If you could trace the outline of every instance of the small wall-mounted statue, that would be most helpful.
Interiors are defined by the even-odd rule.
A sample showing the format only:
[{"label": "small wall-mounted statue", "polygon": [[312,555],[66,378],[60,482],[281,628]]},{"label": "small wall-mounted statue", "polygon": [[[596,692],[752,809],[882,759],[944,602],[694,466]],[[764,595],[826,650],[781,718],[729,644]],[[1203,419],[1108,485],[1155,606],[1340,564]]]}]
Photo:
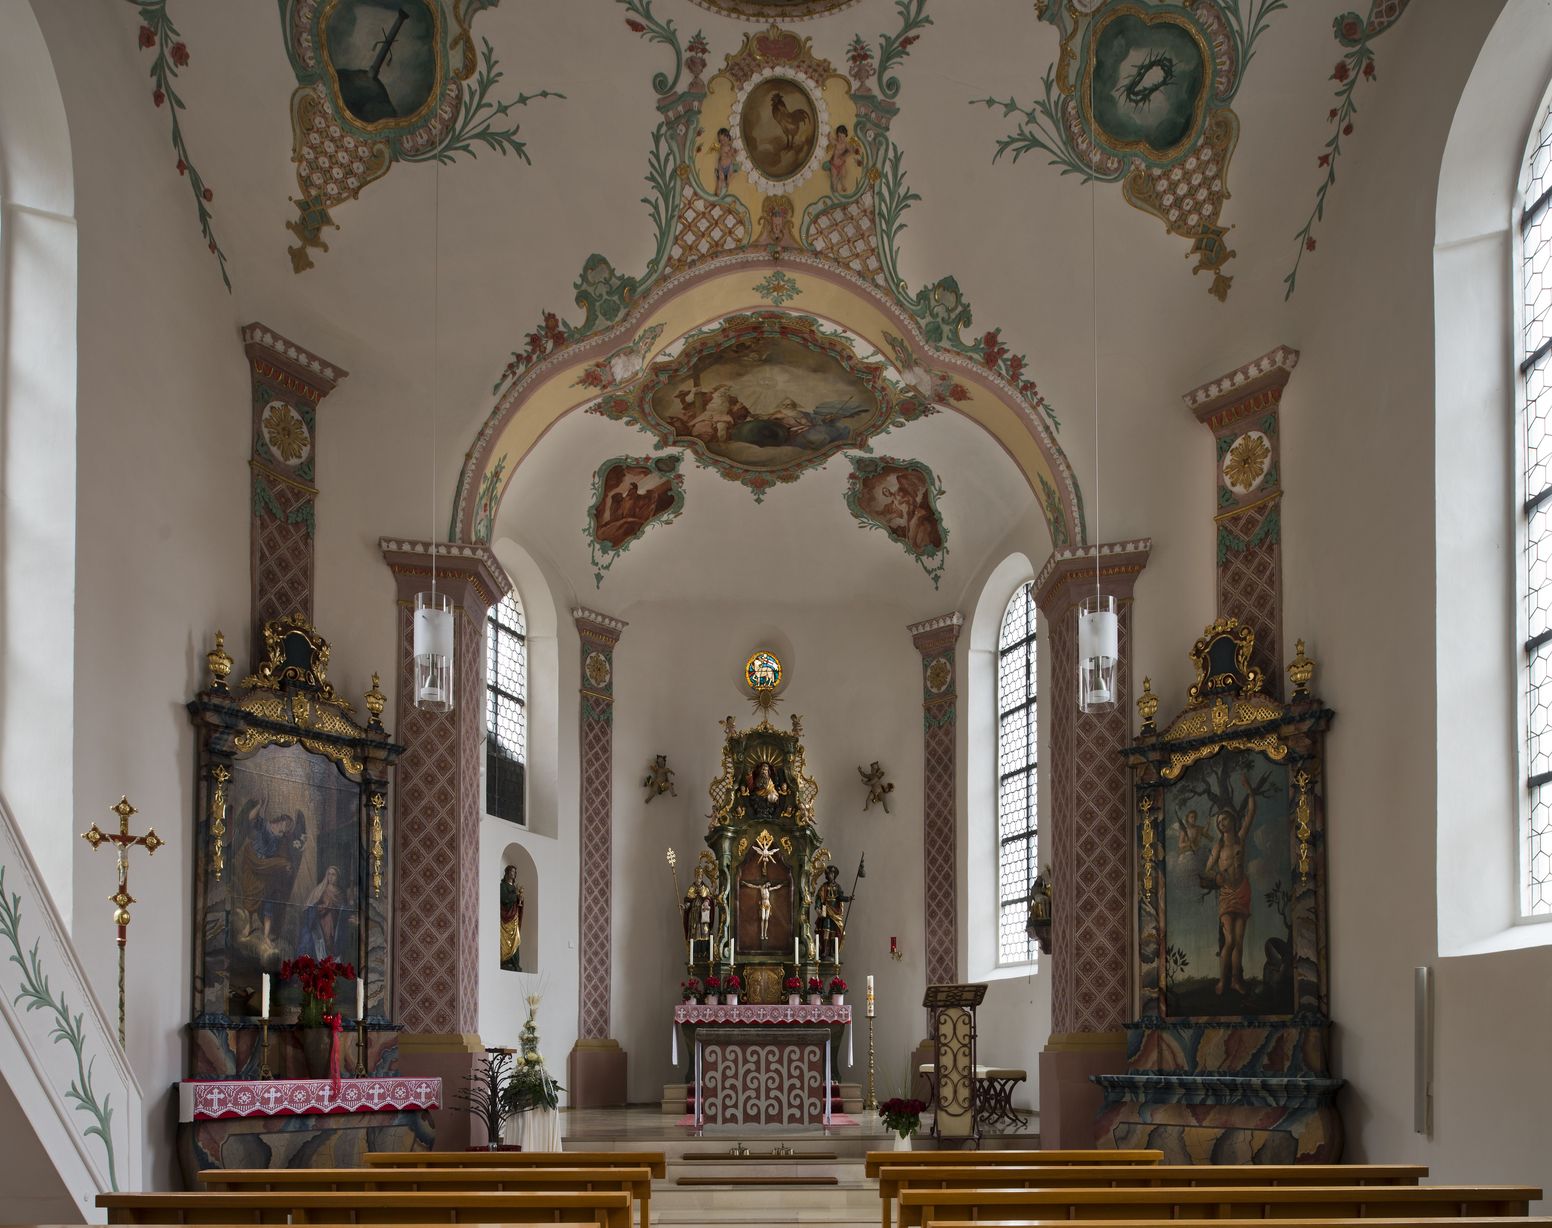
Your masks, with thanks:
[{"label": "small wall-mounted statue", "polygon": [[893,792],[895,785],[884,780],[885,772],[877,761],[873,761],[869,769],[858,768],[859,774],[868,791],[863,811],[871,809],[872,805],[879,804],[886,814],[890,813],[888,801],[888,795]]},{"label": "small wall-mounted statue", "polygon": [[522,972],[520,960],[521,927],[525,906],[524,888],[517,883],[517,866],[508,865],[504,871],[500,888],[500,965],[503,970]]},{"label": "small wall-mounted statue", "polygon": [[1048,876],[1050,871],[1045,871],[1038,875],[1032,884],[1026,932],[1043,953],[1050,954],[1052,950],[1052,895]]},{"label": "small wall-mounted statue", "polygon": [[649,803],[656,797],[665,794],[677,796],[677,790],[673,781],[674,771],[667,766],[667,755],[656,755],[642,784],[647,790],[645,802]]}]

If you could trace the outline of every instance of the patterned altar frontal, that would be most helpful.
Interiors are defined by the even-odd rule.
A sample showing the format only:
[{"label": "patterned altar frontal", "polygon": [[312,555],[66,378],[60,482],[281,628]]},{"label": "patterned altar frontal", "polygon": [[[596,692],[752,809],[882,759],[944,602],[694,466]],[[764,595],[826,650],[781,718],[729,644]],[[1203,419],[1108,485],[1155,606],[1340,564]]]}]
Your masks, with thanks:
[{"label": "patterned altar frontal", "polygon": [[828,1125],[830,1113],[829,1030],[786,1026],[775,1038],[768,1030],[705,1028],[697,1034],[697,1063],[701,1093],[696,1105],[697,1126]]}]

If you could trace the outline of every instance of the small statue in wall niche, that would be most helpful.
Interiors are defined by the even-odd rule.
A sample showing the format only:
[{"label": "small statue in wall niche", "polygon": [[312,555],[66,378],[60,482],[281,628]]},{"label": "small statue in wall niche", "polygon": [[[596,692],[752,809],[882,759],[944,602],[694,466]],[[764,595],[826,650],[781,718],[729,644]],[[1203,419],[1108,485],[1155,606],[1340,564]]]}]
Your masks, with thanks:
[{"label": "small statue in wall niche", "polygon": [[500,967],[505,970],[521,972],[520,952],[521,940],[521,926],[525,908],[525,889],[517,883],[517,866],[508,865],[504,870],[500,888]]},{"label": "small statue in wall niche", "polygon": [[859,765],[858,770],[862,780],[867,789],[867,796],[864,807],[865,812],[875,804],[880,805],[886,814],[890,813],[888,795],[894,791],[894,784],[885,780],[885,770],[881,768],[879,761],[872,761],[870,768],[865,770]]},{"label": "small statue in wall niche", "polygon": [[650,803],[655,797],[666,794],[677,797],[677,790],[673,781],[674,771],[667,766],[667,755],[655,755],[655,758],[641,784],[647,789],[645,802]]}]

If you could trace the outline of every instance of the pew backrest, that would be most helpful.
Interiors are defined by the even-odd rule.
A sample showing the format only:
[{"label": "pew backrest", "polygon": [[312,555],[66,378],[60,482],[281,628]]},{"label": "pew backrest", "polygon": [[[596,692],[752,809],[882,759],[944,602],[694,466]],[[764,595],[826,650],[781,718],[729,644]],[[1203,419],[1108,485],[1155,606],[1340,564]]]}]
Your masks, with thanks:
[{"label": "pew backrest", "polygon": [[865,1176],[876,1179],[882,1166],[966,1164],[972,1166],[1007,1164],[1030,1166],[1095,1164],[1106,1165],[1157,1164],[1163,1161],[1163,1151],[1155,1149],[1001,1150],[984,1149],[959,1151],[920,1150],[904,1151],[869,1151],[865,1159]]},{"label": "pew backrest", "polygon": [[569,1151],[549,1152],[427,1151],[365,1153],[362,1158],[366,1166],[373,1168],[502,1167],[520,1168],[532,1165],[552,1167],[648,1167],[656,1180],[666,1178],[666,1157],[663,1151]]},{"label": "pew backrest", "polygon": [[[1404,1217],[1320,1219],[1317,1228],[1444,1228],[1437,1217],[1412,1216]],[[1447,1219],[1449,1228],[1549,1228],[1552,1224],[1552,1216],[1491,1216],[1464,1215]],[[1070,1228],[1072,1221],[1064,1219],[978,1220],[973,1221],[959,1220],[933,1220],[929,1228]],[[1168,1220],[1169,1228],[1268,1228],[1268,1221],[1263,1217]],[[1109,1228],[1161,1228],[1161,1221],[1156,1218],[1101,1221]]]},{"label": "pew backrest", "polygon": [[598,1222],[605,1228],[631,1228],[631,1196],[625,1191],[324,1191],[293,1189],[281,1191],[164,1193],[114,1193],[97,1195],[97,1206],[107,1211],[109,1224],[360,1224],[453,1223],[486,1224]]}]

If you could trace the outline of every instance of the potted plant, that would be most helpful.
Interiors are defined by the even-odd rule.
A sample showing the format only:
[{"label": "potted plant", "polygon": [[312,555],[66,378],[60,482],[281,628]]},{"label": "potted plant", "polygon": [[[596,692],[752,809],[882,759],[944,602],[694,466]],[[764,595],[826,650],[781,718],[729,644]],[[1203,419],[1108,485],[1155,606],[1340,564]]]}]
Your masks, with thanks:
[{"label": "potted plant", "polygon": [[800,977],[795,973],[785,978],[784,987],[788,997],[788,1004],[794,1006],[800,1003],[803,987],[803,983]]},{"label": "potted plant", "polygon": [[724,1000],[728,1005],[737,1005],[742,988],[741,979],[736,972],[729,972],[722,981]]},{"label": "potted plant", "polygon": [[897,1149],[911,1149],[911,1138],[919,1131],[921,1115],[926,1109],[926,1103],[916,1098],[893,1097],[883,1102],[879,1107],[879,1115],[884,1124],[898,1136]]},{"label": "potted plant", "polygon": [[715,974],[709,974],[704,980],[705,993],[704,1002],[709,1005],[718,1005],[721,988],[721,979]]},{"label": "potted plant", "polygon": [[536,1014],[542,995],[535,993],[527,996],[529,1013],[520,1034],[521,1053],[503,1091],[503,1104],[508,1112],[516,1115],[520,1150],[550,1152],[561,1150],[557,1109],[560,1091],[564,1089],[548,1071],[539,1050]]},{"label": "potted plant", "polygon": [[681,982],[681,993],[682,1001],[686,1003],[698,1003],[704,991],[700,979],[692,976],[687,980]]},{"label": "potted plant", "polygon": [[294,959],[282,962],[279,974],[281,981],[296,979],[303,995],[298,1020],[300,1040],[308,1078],[329,1078],[337,1068],[338,1040],[342,1016],[334,1010],[336,980],[342,977],[353,981],[357,977],[354,964],[340,962],[330,955],[321,960],[303,953]]},{"label": "potted plant", "polygon": [[844,996],[847,989],[847,983],[840,975],[834,975],[829,982],[829,991],[832,1004],[837,1006],[844,1005]]},{"label": "potted plant", "polygon": [[810,976],[807,980],[807,1000],[810,1005],[820,1005],[822,1000],[822,980],[817,976]]}]

